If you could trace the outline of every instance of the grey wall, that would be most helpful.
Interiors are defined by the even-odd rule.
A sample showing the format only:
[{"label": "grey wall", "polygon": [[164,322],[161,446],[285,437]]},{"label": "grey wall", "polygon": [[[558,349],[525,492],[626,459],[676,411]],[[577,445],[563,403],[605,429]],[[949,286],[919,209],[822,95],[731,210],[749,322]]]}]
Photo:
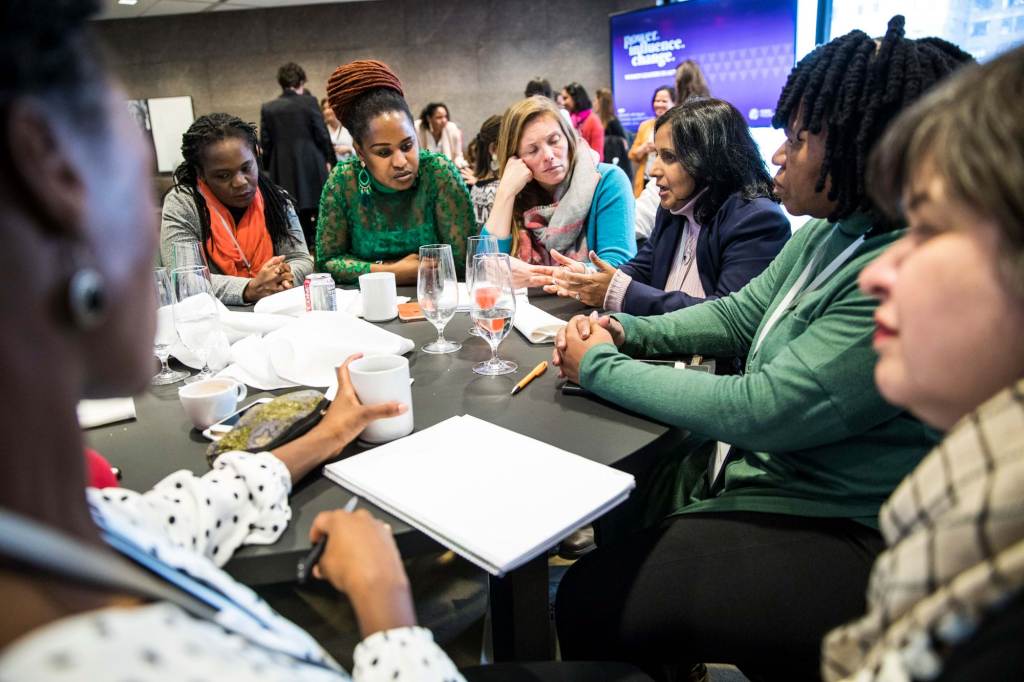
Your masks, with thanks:
[{"label": "grey wall", "polygon": [[430,100],[446,101],[469,142],[487,116],[501,112],[521,95],[526,82],[535,75],[547,76],[556,88],[577,79],[590,91],[610,84],[608,13],[653,6],[654,0],[372,0],[264,10],[234,11],[95,22],[100,35],[111,51],[114,65],[132,98],[192,95],[197,115],[222,110],[258,123],[260,103],[279,95],[275,72],[280,64],[294,60],[306,70],[309,88],[318,98],[324,96],[327,78],[336,66],[354,59],[375,58],[390,64],[401,78],[414,116]]}]

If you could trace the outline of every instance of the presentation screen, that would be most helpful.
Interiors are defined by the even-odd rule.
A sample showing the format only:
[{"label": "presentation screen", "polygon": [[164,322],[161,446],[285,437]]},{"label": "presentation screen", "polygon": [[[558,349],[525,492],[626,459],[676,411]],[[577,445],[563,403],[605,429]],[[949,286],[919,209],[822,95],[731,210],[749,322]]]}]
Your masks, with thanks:
[{"label": "presentation screen", "polygon": [[685,2],[610,16],[612,82],[618,118],[625,127],[634,131],[641,122],[653,116],[651,106],[654,90],[661,85],[674,85],[675,68],[687,59],[696,61],[706,76],[712,96],[729,101],[744,115],[751,126],[769,126],[779,94],[795,62],[797,0],[689,0]]}]

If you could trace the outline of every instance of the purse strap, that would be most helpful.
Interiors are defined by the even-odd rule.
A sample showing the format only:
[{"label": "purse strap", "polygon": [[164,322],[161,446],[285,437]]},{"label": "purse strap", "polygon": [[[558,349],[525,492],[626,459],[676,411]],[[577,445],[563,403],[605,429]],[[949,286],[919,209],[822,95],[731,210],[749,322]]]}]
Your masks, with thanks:
[{"label": "purse strap", "polygon": [[77,582],[131,594],[146,599],[173,603],[192,615],[207,620],[213,620],[217,612],[213,607],[181,589],[162,580],[120,555],[103,551],[90,544],[29,518],[0,508],[0,554],[52,575],[67,577]]}]

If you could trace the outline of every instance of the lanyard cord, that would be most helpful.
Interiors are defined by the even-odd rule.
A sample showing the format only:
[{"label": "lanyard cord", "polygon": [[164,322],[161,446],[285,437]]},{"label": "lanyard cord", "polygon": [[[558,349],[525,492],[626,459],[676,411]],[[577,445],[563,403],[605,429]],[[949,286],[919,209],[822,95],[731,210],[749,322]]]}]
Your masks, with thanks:
[{"label": "lanyard cord", "polygon": [[216,213],[229,237],[237,250],[251,278],[252,275],[252,267],[249,261],[246,257],[240,245],[235,236],[233,231],[221,213],[218,210]]},{"label": "lanyard cord", "polygon": [[825,249],[830,239],[826,239],[816,250],[810,261],[793,285],[768,319],[755,341],[751,354],[752,358],[758,351],[766,337],[782,317],[796,304],[798,296],[806,295],[817,289],[843,265],[844,265],[865,240],[865,236],[861,235],[848,246],[839,254],[804,288],[805,284],[813,271],[817,268],[823,258]]}]

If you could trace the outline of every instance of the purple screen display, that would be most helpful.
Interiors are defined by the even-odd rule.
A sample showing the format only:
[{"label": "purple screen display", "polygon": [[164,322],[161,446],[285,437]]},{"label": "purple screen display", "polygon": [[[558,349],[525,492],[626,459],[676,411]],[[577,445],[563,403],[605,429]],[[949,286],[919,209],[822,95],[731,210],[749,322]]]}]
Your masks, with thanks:
[{"label": "purple screen display", "polygon": [[689,0],[679,3],[610,17],[612,82],[618,116],[623,126],[634,131],[642,121],[652,117],[651,102],[655,88],[662,85],[673,85],[676,66],[688,59],[696,60],[707,77],[712,96],[729,101],[744,115],[751,126],[769,126],[779,95],[795,59],[796,0]]}]

